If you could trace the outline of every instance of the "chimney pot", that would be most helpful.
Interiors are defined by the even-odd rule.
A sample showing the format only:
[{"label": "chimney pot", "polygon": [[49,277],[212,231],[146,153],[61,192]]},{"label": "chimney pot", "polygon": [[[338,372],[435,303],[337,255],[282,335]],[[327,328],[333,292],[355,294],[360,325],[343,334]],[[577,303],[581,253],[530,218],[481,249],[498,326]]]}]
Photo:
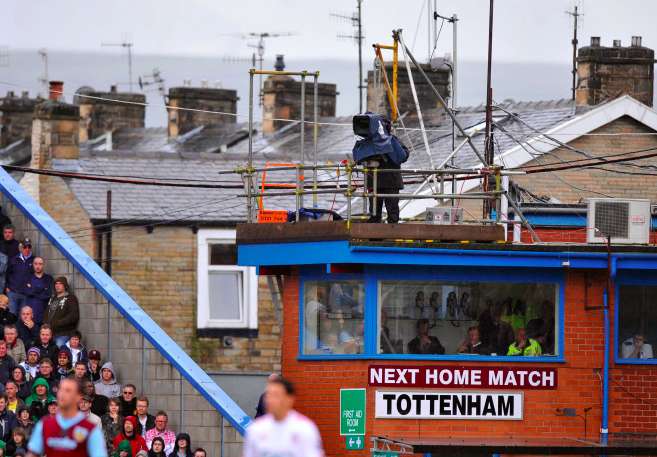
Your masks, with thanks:
[{"label": "chimney pot", "polygon": [[600,45],[600,37],[598,36],[591,36],[590,42],[590,46],[595,47],[599,47]]},{"label": "chimney pot", "polygon": [[110,92],[113,93],[117,93],[117,85],[111,85],[110,88]]},{"label": "chimney pot", "polygon": [[9,98],[13,98],[15,95],[14,91],[8,91],[6,97]]},{"label": "chimney pot", "polygon": [[63,89],[64,85],[63,81],[49,81],[49,99],[55,101],[59,101],[63,99]]},{"label": "chimney pot", "polygon": [[642,37],[640,36],[632,36],[631,41],[631,46],[634,47],[641,47],[642,45]]},{"label": "chimney pot", "polygon": [[274,67],[276,71],[284,71],[285,67],[284,56],[283,54],[277,54],[275,63]]},{"label": "chimney pot", "polygon": [[621,41],[620,39],[617,39],[613,40],[613,47],[614,47],[618,48],[622,46]]}]

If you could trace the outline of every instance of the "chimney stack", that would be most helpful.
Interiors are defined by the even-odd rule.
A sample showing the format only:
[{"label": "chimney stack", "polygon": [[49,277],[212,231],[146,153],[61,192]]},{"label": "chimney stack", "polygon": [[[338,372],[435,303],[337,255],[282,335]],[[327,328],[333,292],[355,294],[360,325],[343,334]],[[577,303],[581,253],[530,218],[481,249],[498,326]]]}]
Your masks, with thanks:
[{"label": "chimney stack", "polygon": [[577,72],[578,80],[576,92],[576,106],[583,106],[597,105],[626,94],[649,106],[653,106],[654,76],[654,50],[642,46],[642,40],[640,36],[633,36],[629,47],[623,47],[620,40],[614,40],[612,47],[601,46],[600,37],[591,37],[591,45],[578,49],[577,66]]},{"label": "chimney stack", "polygon": [[63,93],[64,83],[61,81],[49,81],[49,100],[56,101],[63,100]]},{"label": "chimney stack", "polygon": [[145,110],[146,98],[144,94],[125,92],[118,92],[116,86],[112,85],[109,92],[96,91],[90,87],[83,87],[77,90],[74,99],[74,103],[79,106],[80,115],[79,136],[81,142],[90,140],[108,132],[123,128],[143,128],[145,124]]},{"label": "chimney stack", "polygon": [[[170,88],[168,98],[168,134],[171,139],[190,131],[199,126],[231,123],[236,123],[236,116],[215,114],[208,111],[237,114],[237,90],[203,87],[192,87],[185,86]],[[188,110],[175,108],[188,108]],[[205,86],[209,85],[205,82]]]},{"label": "chimney stack", "polygon": [[[287,75],[272,75],[267,78],[263,85],[263,122],[262,131],[266,134],[272,133],[291,123],[274,119],[301,120],[301,81]],[[335,117],[336,113],[337,85],[329,83],[318,83],[318,117]],[[313,79],[307,77],[305,87],[305,121],[312,121],[314,117],[314,88]],[[275,69],[282,72],[285,68],[284,55],[276,55]]]},{"label": "chimney stack", "polygon": [[28,91],[23,91],[20,97],[15,96],[14,91],[8,91],[5,97],[0,99],[0,148],[5,147],[19,140],[30,138],[32,129],[33,114],[36,106],[45,100],[39,97],[29,98]]}]

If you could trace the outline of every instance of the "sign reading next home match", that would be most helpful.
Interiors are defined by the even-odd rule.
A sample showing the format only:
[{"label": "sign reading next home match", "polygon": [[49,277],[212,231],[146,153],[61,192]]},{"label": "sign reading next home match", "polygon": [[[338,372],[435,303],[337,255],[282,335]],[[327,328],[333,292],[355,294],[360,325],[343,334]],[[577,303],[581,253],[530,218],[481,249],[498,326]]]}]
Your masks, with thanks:
[{"label": "sign reading next home match", "polygon": [[523,393],[514,393],[435,391],[414,392],[386,391],[377,391],[375,399],[375,418],[404,419],[476,419],[499,420],[521,420],[523,416]]},{"label": "sign reading next home match", "polygon": [[489,389],[555,389],[557,385],[557,370],[553,368],[525,367],[489,367],[438,366],[370,365],[368,376],[369,386],[402,388],[458,388]]}]

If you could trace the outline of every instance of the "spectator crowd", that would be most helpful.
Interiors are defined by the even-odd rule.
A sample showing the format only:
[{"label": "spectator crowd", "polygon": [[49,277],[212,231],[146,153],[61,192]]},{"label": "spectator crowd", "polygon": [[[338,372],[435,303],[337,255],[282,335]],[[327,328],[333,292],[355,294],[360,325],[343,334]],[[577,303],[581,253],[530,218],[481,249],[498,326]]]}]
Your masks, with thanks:
[{"label": "spectator crowd", "polygon": [[100,352],[95,349],[88,350],[83,343],[83,336],[78,329],[80,316],[78,299],[71,291],[66,276],[54,278],[46,273],[46,261],[42,258],[33,254],[31,239],[15,240],[15,227],[5,224],[0,242],[0,284],[4,293],[0,294],[0,457],[25,455],[27,444],[34,426],[44,416],[57,414],[56,394],[60,380],[68,378],[76,379],[81,385],[83,392],[78,408],[92,422],[102,428],[109,455],[121,457],[206,457],[206,451],[200,447],[194,450],[188,433],[176,433],[168,426],[168,414],[161,410],[151,415],[148,397],[139,394],[133,384],[121,385],[111,361],[104,361]]}]

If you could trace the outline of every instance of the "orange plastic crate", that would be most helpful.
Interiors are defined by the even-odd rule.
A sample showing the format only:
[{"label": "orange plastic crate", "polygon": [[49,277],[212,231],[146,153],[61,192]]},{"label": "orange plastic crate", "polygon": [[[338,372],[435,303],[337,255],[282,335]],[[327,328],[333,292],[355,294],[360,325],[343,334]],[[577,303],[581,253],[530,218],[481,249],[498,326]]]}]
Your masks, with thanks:
[{"label": "orange plastic crate", "polygon": [[285,210],[259,210],[257,220],[258,223],[284,223],[288,221],[288,212]]}]

